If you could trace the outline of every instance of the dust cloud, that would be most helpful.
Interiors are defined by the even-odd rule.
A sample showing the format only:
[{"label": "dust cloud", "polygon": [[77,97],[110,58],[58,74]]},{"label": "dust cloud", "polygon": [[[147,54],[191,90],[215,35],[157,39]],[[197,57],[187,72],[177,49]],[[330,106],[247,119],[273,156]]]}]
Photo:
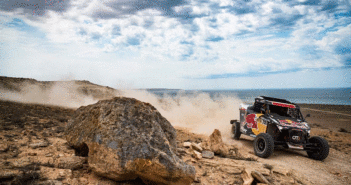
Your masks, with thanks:
[{"label": "dust cloud", "polygon": [[45,86],[41,84],[24,83],[19,85],[20,92],[3,89],[1,89],[0,99],[20,102],[27,103],[33,103],[59,106],[71,108],[77,108],[83,105],[87,105],[92,104],[98,102],[92,96],[88,96],[78,92],[78,87],[74,81],[64,81],[60,82],[53,82],[49,85]]},{"label": "dust cloud", "polygon": [[176,126],[188,128],[191,132],[208,135],[212,133],[214,129],[218,129],[221,131],[223,138],[229,138],[231,134],[231,129],[230,120],[239,118],[239,107],[241,100],[235,97],[232,97],[220,95],[212,99],[208,93],[199,92],[190,95],[180,91],[177,95],[172,97],[167,95],[161,98],[160,98],[153,94],[146,91],[125,90],[122,94],[126,97],[130,97],[138,99],[144,102],[150,103],[174,126]]},{"label": "dust cloud", "polygon": [[[112,96],[122,96],[135,98],[141,101],[150,103],[174,126],[184,127],[195,133],[210,135],[214,129],[218,129],[222,132],[223,138],[229,138],[231,129],[230,120],[239,118],[239,105],[241,102],[239,98],[220,95],[213,98],[212,99],[208,93],[198,92],[192,93],[191,95],[187,94],[183,91],[180,91],[174,96],[167,95],[160,97],[147,91],[141,90],[118,90],[118,93],[112,94]],[[91,95],[82,93],[81,88],[75,81],[61,81],[53,82],[49,85],[37,84],[29,83],[25,84],[21,84],[19,92],[9,90],[1,89],[0,99],[28,103],[34,103],[74,108],[95,103],[99,100]]]}]

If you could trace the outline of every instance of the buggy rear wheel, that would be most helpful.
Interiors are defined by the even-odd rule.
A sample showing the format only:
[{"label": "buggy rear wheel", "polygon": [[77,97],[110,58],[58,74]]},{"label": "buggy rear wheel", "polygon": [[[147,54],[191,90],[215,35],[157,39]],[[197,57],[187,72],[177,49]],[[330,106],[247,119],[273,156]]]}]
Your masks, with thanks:
[{"label": "buggy rear wheel", "polygon": [[240,122],[239,122],[232,120],[231,119],[232,129],[232,136],[235,140],[239,140],[241,135],[240,126]]},{"label": "buggy rear wheel", "polygon": [[324,138],[316,136],[309,138],[309,143],[315,145],[316,149],[312,150],[307,150],[308,157],[317,160],[324,160],[329,154],[329,147],[328,143]]},{"label": "buggy rear wheel", "polygon": [[263,158],[267,158],[272,155],[272,154],[274,150],[274,141],[271,135],[270,135],[266,133],[262,133],[258,135],[257,136],[254,141],[254,149],[255,155],[256,155]]}]

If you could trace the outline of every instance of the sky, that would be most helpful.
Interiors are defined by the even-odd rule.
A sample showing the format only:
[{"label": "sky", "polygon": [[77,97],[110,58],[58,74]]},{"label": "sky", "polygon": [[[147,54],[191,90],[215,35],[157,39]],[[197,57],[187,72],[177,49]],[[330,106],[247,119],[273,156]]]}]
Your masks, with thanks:
[{"label": "sky", "polygon": [[276,88],[328,88],[351,87],[351,0],[283,0],[277,1],[249,0],[93,0],[0,0],[0,76],[33,78],[39,80],[88,80],[95,83],[116,88],[164,88],[187,89],[253,89]]}]

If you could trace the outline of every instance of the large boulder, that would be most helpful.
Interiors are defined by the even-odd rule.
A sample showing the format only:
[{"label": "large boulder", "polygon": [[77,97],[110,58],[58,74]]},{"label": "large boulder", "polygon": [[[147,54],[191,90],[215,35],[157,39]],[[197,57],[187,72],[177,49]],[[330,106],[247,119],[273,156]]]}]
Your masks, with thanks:
[{"label": "large boulder", "polygon": [[139,178],[146,182],[155,182],[158,184],[190,184],[195,179],[195,168],[185,163],[176,156],[176,131],[168,121],[151,105],[135,99],[121,97],[117,97],[110,100],[104,100],[92,105],[84,106],[77,109],[73,117],[69,121],[65,130],[65,136],[69,145],[76,149],[76,154],[87,156],[89,165],[96,174],[118,181],[129,180]]}]

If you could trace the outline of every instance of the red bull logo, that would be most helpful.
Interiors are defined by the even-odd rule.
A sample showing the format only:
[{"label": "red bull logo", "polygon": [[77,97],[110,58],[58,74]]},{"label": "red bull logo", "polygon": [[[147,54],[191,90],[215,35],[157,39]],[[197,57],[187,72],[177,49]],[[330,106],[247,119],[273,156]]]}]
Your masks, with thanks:
[{"label": "red bull logo", "polygon": [[247,128],[256,128],[257,130],[257,121],[256,114],[248,114],[246,118]]}]

